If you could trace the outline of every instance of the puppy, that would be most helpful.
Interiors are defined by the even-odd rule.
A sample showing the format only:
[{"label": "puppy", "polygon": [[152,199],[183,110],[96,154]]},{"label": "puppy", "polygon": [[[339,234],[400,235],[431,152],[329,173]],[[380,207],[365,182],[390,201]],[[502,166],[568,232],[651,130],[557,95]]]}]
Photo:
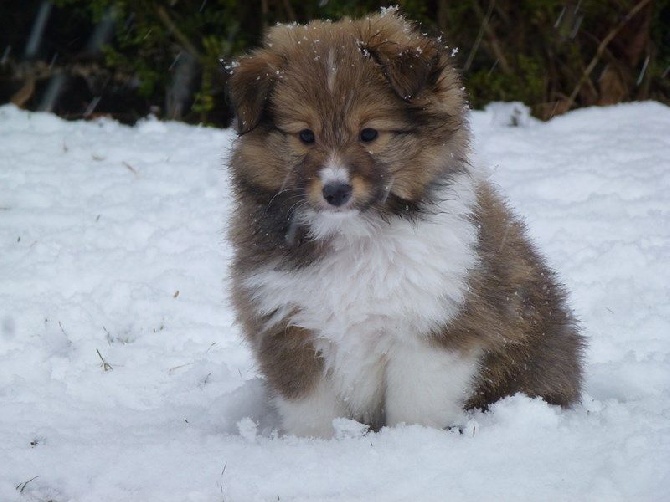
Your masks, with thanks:
[{"label": "puppy", "polygon": [[581,360],[584,343],[564,299],[564,291],[526,237],[524,227],[468,160],[470,136],[464,90],[443,41],[425,36],[393,9],[362,19],[280,26],[271,29],[262,48],[235,63],[230,78],[230,98],[236,113],[238,138],[234,143],[230,166],[236,204],[229,234],[235,253],[232,266],[232,291],[238,319],[272,391],[286,433],[327,438],[333,434],[333,418],[349,417],[376,428],[404,423],[442,428],[458,424],[464,410],[485,407],[502,397],[520,392],[566,407],[579,399],[582,377]]}]

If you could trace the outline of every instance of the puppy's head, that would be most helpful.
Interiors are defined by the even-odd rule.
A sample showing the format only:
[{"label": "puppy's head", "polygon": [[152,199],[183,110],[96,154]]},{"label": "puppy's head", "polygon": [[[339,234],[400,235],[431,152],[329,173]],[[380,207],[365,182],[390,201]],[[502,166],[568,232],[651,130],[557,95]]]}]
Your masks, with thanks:
[{"label": "puppy's head", "polygon": [[295,216],[310,227],[314,237],[366,227],[367,223],[386,220],[394,215],[410,217],[432,202],[436,187],[448,182],[449,176],[464,168],[468,137],[464,116],[465,104],[460,79],[450,63],[450,53],[440,40],[425,36],[392,9],[381,14],[358,20],[345,20],[335,23],[317,21],[304,26],[277,26],[270,31],[262,48],[239,60],[230,79],[230,97],[236,113],[239,138],[236,144],[232,163],[233,175],[240,185],[272,197],[284,192],[295,209]]}]

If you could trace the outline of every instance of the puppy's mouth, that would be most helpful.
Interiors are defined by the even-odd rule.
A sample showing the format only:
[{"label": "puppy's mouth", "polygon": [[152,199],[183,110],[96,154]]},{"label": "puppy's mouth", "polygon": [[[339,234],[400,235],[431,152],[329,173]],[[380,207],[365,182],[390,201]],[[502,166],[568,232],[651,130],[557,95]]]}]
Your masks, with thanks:
[{"label": "puppy's mouth", "polygon": [[370,202],[370,195],[356,178],[339,178],[331,179],[322,177],[314,180],[306,189],[307,205],[302,207],[296,214],[296,222],[307,226],[310,236],[317,240],[339,236],[369,235],[371,231],[367,222],[369,218],[368,211]]},{"label": "puppy's mouth", "polygon": [[310,196],[310,204],[312,219],[326,220],[339,223],[337,225],[345,224],[348,219],[353,218],[361,212],[361,206],[358,193],[355,193],[354,187],[348,181],[331,181],[333,182],[319,183],[322,189],[314,188]]},{"label": "puppy's mouth", "polygon": [[372,235],[376,227],[373,223],[375,219],[370,219],[366,214],[352,205],[343,204],[339,206],[329,207],[322,205],[318,209],[311,206],[297,213],[295,222],[305,226],[310,236],[315,240],[328,239],[340,237],[359,237]]},{"label": "puppy's mouth", "polygon": [[312,238],[317,239],[342,237],[367,236],[374,235],[386,217],[386,203],[390,196],[392,180],[387,180],[382,172],[372,172],[361,173],[360,168],[355,168],[334,158],[317,171],[316,175],[302,177],[306,182],[302,187],[304,204],[297,206],[292,223],[305,226]]}]

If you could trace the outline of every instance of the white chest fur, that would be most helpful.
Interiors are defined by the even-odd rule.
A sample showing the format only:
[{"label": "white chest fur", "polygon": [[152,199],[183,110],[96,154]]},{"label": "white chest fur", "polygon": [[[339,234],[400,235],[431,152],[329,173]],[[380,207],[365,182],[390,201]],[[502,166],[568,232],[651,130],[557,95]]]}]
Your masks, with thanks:
[{"label": "white chest fur", "polygon": [[[455,379],[459,387],[466,385],[474,366],[473,360],[463,361],[456,354],[445,354],[446,359],[434,357],[437,350],[427,347],[426,337],[432,330],[445,326],[457,312],[464,299],[468,272],[477,264],[475,248],[477,230],[470,217],[475,200],[474,186],[469,176],[463,175],[443,190],[443,200],[434,213],[417,222],[401,220],[381,225],[371,235],[341,236],[330,252],[313,265],[299,270],[280,270],[274,265],[254,272],[245,282],[262,313],[276,312],[278,318],[291,314],[291,323],[314,332],[314,343],[324,358],[332,393],[340,399],[351,416],[368,420],[383,400],[397,395],[399,401],[411,401],[415,390],[402,388],[403,375],[409,371],[424,372],[426,380],[436,379],[430,372],[447,373],[451,370],[460,374]],[[444,377],[439,376],[440,386]]]}]

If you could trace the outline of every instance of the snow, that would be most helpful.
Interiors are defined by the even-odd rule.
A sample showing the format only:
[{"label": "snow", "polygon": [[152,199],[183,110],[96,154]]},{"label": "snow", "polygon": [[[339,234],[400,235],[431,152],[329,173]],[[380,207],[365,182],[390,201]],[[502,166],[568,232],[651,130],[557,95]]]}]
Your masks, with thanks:
[{"label": "snow", "polygon": [[67,122],[48,114],[23,112],[9,105],[0,109],[0,501],[222,501],[287,500],[385,501],[390,500],[670,500],[670,163],[670,109],[654,102],[579,110],[543,124],[525,116],[518,127],[505,127],[500,106],[471,114],[479,162],[492,167],[492,176],[527,222],[531,234],[571,291],[571,302],[589,338],[583,405],[566,411],[520,395],[498,402],[489,413],[473,412],[462,433],[404,425],[372,433],[351,420],[336,420],[336,439],[325,441],[282,436],[247,347],[241,340],[226,296],[229,250],[224,237],[230,199],[224,161],[234,133],[146,119],[133,129],[111,121]]}]

